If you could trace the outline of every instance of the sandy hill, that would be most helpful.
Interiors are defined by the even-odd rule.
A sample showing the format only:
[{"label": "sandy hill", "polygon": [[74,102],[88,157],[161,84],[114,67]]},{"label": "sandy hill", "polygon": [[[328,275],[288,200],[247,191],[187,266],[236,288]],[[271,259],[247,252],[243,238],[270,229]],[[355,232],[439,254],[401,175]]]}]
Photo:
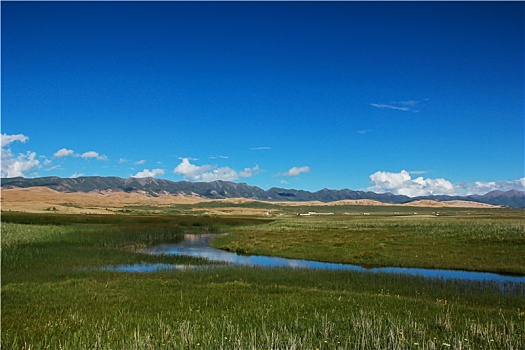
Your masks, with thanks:
[{"label": "sandy hill", "polygon": [[[169,195],[163,195],[154,197],[144,193],[107,192],[73,193],[59,192],[46,187],[31,187],[25,188],[1,189],[1,206],[2,210],[38,212],[82,213],[110,214],[129,206],[164,207],[178,205],[189,205],[206,202],[231,203],[232,207],[217,208],[212,211],[216,214],[266,214],[266,209],[248,210],[241,210],[234,205],[257,202],[262,202],[244,198],[234,198],[213,200],[197,196]],[[299,206],[327,206],[350,205],[373,206],[396,206],[392,204],[387,204],[373,200],[340,200],[331,202],[310,201],[292,202],[267,202],[276,205]],[[399,206],[429,207],[443,208],[450,207],[493,208],[497,206],[481,203],[457,200],[449,201],[419,200],[401,205]]]},{"label": "sandy hill", "polygon": [[36,212],[46,212],[53,211],[54,207],[58,212],[77,213],[109,213],[127,206],[167,206],[179,204],[193,204],[207,201],[211,201],[204,198],[189,196],[175,196],[169,195],[156,197],[152,197],[144,194],[119,192],[111,193],[66,193],[60,192],[44,187],[31,187],[28,188],[3,189],[1,192],[1,198],[2,210],[6,210]]},{"label": "sandy hill", "polygon": [[442,201],[428,200],[417,200],[409,203],[402,204],[402,206],[421,207],[449,208],[451,207],[462,208],[498,208],[499,206],[492,205],[488,204],[469,201],[461,200]]}]

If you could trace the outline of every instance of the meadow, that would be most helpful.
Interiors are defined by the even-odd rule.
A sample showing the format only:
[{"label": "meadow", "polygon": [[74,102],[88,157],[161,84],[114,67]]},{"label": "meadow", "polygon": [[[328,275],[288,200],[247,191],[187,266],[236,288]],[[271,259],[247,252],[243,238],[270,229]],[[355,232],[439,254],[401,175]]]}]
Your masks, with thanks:
[{"label": "meadow", "polygon": [[[298,217],[292,213],[296,208],[277,208],[286,215],[265,218],[198,215],[170,215],[169,209],[158,215],[136,215],[142,208],[131,208],[126,215],[85,215],[2,213],[2,285],[1,342],[4,349],[458,349],[525,349],[525,284],[433,279],[415,276],[345,271],[299,270],[284,268],[254,268],[214,265],[202,259],[179,256],[157,256],[139,253],[141,248],[158,243],[179,241],[184,233],[226,232],[230,234],[216,238],[214,245],[244,252],[370,265],[444,267],[523,274],[525,239],[522,212],[510,210],[462,211],[440,217],[397,215],[377,210],[368,216],[342,214],[356,208],[337,208],[337,215],[329,217]],[[104,272],[103,267],[135,263],[156,263],[202,265],[201,269],[147,273]],[[434,257],[436,251],[445,258]]]},{"label": "meadow", "polygon": [[441,216],[431,215],[398,215],[326,216],[291,217],[255,227],[232,227],[232,234],[218,237],[213,242],[215,247],[245,254],[270,255],[299,259],[306,259],[338,263],[347,263],[372,267],[384,266],[453,269],[525,275],[525,221],[522,214],[489,216],[485,214],[474,214]]}]

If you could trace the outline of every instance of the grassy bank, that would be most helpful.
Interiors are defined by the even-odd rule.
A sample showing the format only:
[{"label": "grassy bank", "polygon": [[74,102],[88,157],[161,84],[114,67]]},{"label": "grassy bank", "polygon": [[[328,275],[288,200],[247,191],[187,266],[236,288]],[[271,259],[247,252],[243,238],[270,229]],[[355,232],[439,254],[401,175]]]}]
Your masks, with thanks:
[{"label": "grassy bank", "polygon": [[35,216],[2,216],[2,348],[9,349],[314,349],[480,349],[521,349],[525,347],[525,285],[508,285],[503,289],[494,283],[433,280],[416,277],[341,271],[319,271],[230,267],[205,268],[193,271],[167,271],[149,274],[125,273],[98,270],[93,267],[140,262],[162,262],[182,264],[200,264],[203,260],[181,257],[162,257],[140,254],[135,249],[152,243],[177,239],[182,232],[242,232],[250,228],[257,231],[280,223],[241,218],[129,217]]},{"label": "grassy bank", "polygon": [[297,217],[278,219],[268,224],[255,227],[235,227],[230,235],[218,237],[211,243],[218,248],[250,254],[279,256],[300,259],[308,259],[331,262],[356,264],[364,266],[391,266],[470,270],[525,275],[525,220],[519,216],[489,215],[479,216],[408,216],[376,215],[371,216]]}]

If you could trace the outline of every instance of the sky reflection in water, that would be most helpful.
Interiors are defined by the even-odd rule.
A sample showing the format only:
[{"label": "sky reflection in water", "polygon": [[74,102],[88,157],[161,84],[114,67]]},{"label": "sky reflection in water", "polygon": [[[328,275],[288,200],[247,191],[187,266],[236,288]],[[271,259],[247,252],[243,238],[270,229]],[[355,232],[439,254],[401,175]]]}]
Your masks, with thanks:
[{"label": "sky reflection in water", "polygon": [[[211,261],[224,262],[242,266],[281,267],[319,269],[363,271],[416,275],[437,278],[485,281],[514,282],[525,282],[525,277],[521,277],[501,275],[493,273],[475,272],[456,270],[443,270],[412,268],[384,267],[376,268],[365,268],[357,265],[321,262],[308,260],[293,259],[289,259],[277,257],[241,255],[217,249],[210,246],[210,241],[216,234],[187,234],[182,242],[175,244],[164,244],[153,246],[142,251],[145,253],[152,254],[185,255],[195,257],[205,258]],[[115,269],[119,271],[138,272],[150,272],[168,269],[170,265],[162,264],[154,264],[142,265],[145,267],[141,271],[141,264],[136,264],[125,269]],[[179,269],[176,266],[171,269]]]}]

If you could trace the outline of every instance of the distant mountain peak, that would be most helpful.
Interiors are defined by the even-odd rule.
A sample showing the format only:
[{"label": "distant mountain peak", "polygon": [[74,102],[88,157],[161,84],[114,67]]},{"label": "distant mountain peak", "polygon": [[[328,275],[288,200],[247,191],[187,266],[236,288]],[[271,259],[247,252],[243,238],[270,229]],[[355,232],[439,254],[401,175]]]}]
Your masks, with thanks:
[{"label": "distant mountain peak", "polygon": [[267,190],[241,183],[236,183],[220,180],[209,182],[193,182],[183,181],[175,182],[168,180],[150,177],[144,178],[137,178],[131,177],[126,179],[115,177],[86,176],[75,178],[63,178],[52,176],[53,177],[29,178],[16,177],[0,179],[2,188],[47,187],[60,192],[113,192],[144,193],[155,197],[166,194],[191,196],[196,195],[209,199],[242,198],[269,201],[314,201],[329,202],[341,200],[358,200],[362,199],[379,201],[384,203],[399,204],[428,199],[438,201],[463,200],[483,203],[521,208],[525,208],[525,192],[516,190],[504,191],[492,191],[483,195],[457,196],[436,195],[412,198],[402,195],[395,195],[391,193],[382,193],[355,191],[347,189],[335,190],[325,188],[316,192],[302,190],[273,187]]}]

